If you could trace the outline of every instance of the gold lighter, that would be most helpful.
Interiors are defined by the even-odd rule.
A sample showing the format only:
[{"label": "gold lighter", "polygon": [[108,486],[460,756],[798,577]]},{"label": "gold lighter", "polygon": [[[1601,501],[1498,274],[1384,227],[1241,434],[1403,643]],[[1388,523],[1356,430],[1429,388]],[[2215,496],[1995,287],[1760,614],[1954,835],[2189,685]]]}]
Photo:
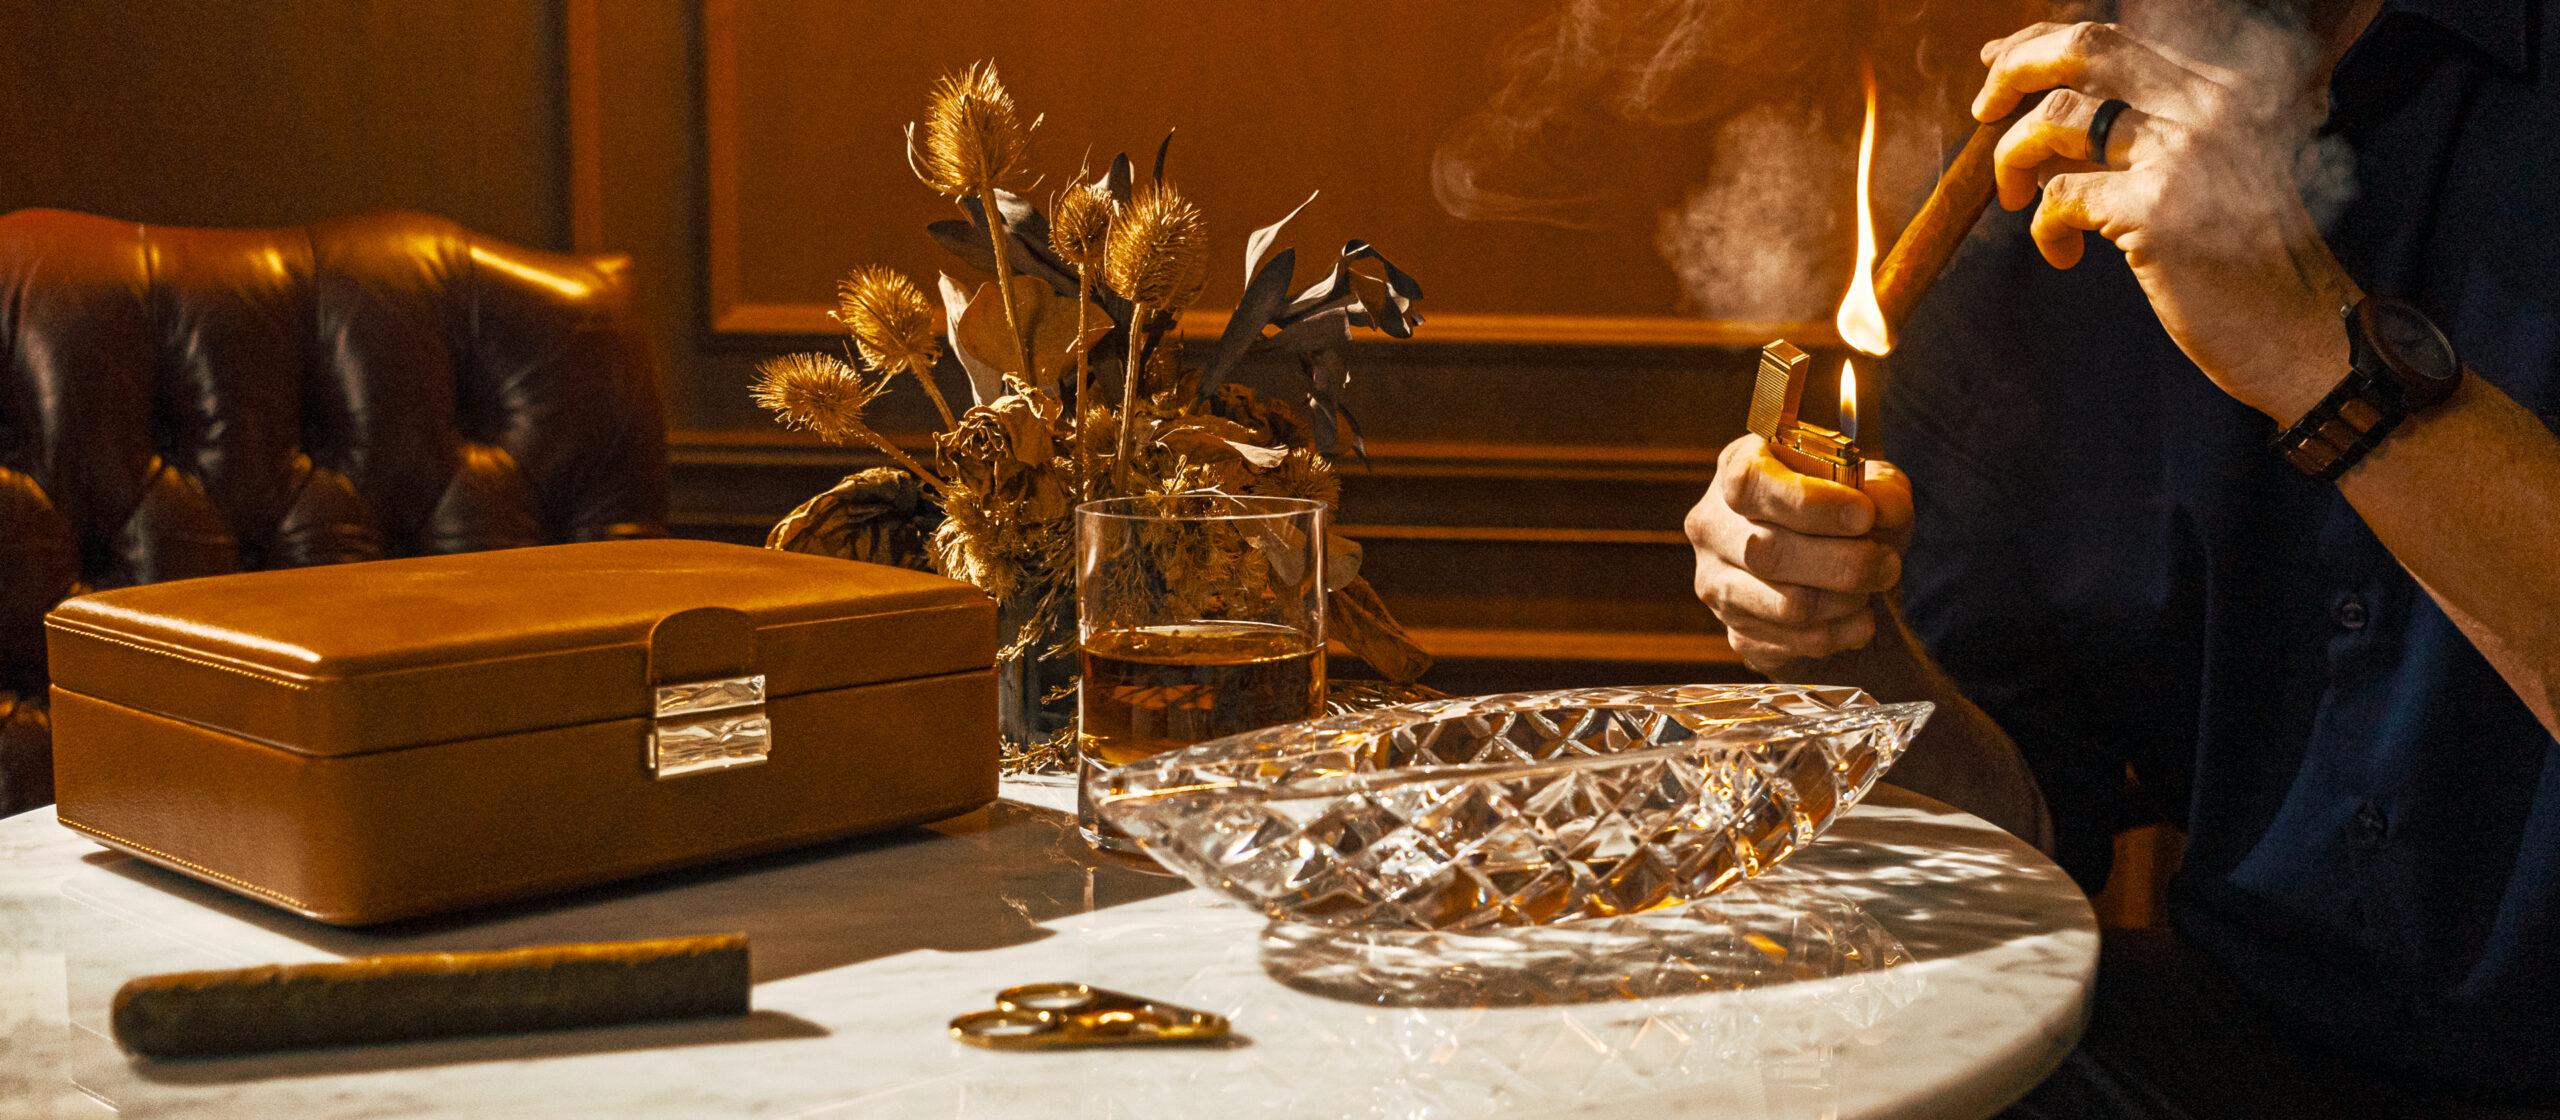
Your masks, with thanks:
[{"label": "gold lighter", "polygon": [[1765,440],[1773,456],[1800,473],[1854,487],[1860,487],[1864,457],[1855,440],[1838,432],[1802,421],[1799,414],[1811,357],[1784,339],[1769,342],[1762,351],[1748,422],[1748,429]]}]

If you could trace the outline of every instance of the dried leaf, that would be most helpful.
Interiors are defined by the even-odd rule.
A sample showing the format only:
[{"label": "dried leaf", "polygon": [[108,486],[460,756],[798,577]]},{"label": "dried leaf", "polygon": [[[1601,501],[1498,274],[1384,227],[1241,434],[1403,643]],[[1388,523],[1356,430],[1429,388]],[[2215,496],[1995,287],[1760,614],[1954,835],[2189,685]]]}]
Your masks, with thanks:
[{"label": "dried leaf", "polygon": [[1301,366],[1308,380],[1308,416],[1315,433],[1314,443],[1317,450],[1328,455],[1337,453],[1343,435],[1347,432],[1354,453],[1365,460],[1365,446],[1356,422],[1339,399],[1349,380],[1348,367],[1337,348],[1315,350],[1301,357]]},{"label": "dried leaf", "polygon": [[[1074,272],[1047,247],[1047,222],[1033,209],[1020,227],[1007,223],[1013,244],[1007,258],[1017,274],[1040,277],[1056,294],[1071,294],[1076,288]],[[927,224],[928,237],[977,272],[992,276],[994,271],[992,248],[976,199],[963,199],[961,206],[969,217],[967,221],[946,219]],[[1000,196],[999,207],[1009,212],[1014,208],[1005,199],[1014,196]],[[1042,240],[1036,245],[1025,239],[1034,232]]]},{"label": "dried leaf", "polygon": [[1350,285],[1361,311],[1371,326],[1394,338],[1411,338],[1413,324],[1407,317],[1405,307],[1394,298],[1385,279],[1362,268],[1347,269]]},{"label": "dried leaf", "polygon": [[1253,551],[1261,555],[1279,586],[1286,588],[1299,586],[1306,577],[1304,561],[1308,555],[1305,534],[1293,524],[1284,520],[1261,518],[1244,518],[1236,523],[1253,545]]},{"label": "dried leaf", "polygon": [[1194,461],[1217,463],[1246,459],[1238,447],[1249,446],[1255,435],[1242,425],[1231,420],[1213,416],[1187,415],[1165,420],[1157,426],[1153,434],[1153,441],[1172,453]]},{"label": "dried leaf", "polygon": [[[1074,299],[1053,294],[1043,282],[1028,276],[1012,277],[1016,311],[1031,335],[1032,360],[1038,368],[1024,381],[1054,392],[1062,375],[1072,368],[1075,348],[1091,345],[1111,333],[1110,321],[1098,306],[1088,301],[1085,334],[1078,338]],[[954,345],[964,353],[964,362],[973,359],[999,375],[1019,375],[1019,351],[1003,314],[1002,301],[993,297],[993,283],[982,285],[957,322]],[[981,391],[979,403],[994,399]]]},{"label": "dried leaf", "polygon": [[1391,297],[1402,310],[1423,296],[1419,284],[1395,266],[1365,241],[1353,240],[1346,243],[1331,273],[1323,280],[1303,292],[1275,317],[1275,321],[1284,326],[1309,316],[1354,305],[1358,299],[1350,284],[1350,264],[1361,261],[1373,261],[1383,273]]},{"label": "dried leaf", "polygon": [[1222,384],[1254,344],[1263,340],[1263,331],[1288,298],[1287,287],[1294,273],[1295,249],[1284,249],[1252,275],[1236,308],[1202,370],[1201,392],[1206,395]]},{"label": "dried leaf", "polygon": [[1262,263],[1283,228],[1318,197],[1319,192],[1313,192],[1293,210],[1277,222],[1253,231],[1248,237],[1246,244],[1246,275],[1248,286],[1254,281]]},{"label": "dried leaf", "polygon": [[1338,349],[1350,341],[1350,309],[1338,307],[1327,311],[1292,322],[1259,341],[1260,345],[1252,348],[1271,352],[1308,354]]},{"label": "dried leaf", "polygon": [[1414,681],[1430,668],[1433,658],[1414,641],[1388,611],[1382,600],[1365,580],[1355,580],[1343,588],[1330,592],[1327,599],[1327,628],[1329,635],[1392,682],[1404,683]]},{"label": "dried leaf", "polygon": [[1363,550],[1359,543],[1349,538],[1328,530],[1326,537],[1326,588],[1329,593],[1340,591],[1359,579],[1364,556]]},{"label": "dried leaf", "polygon": [[925,570],[928,564],[918,516],[919,492],[915,479],[901,470],[881,467],[846,476],[837,485],[805,501],[776,524],[765,541],[768,548]]},{"label": "dried leaf", "polygon": [[1274,469],[1286,462],[1289,452],[1284,448],[1270,447],[1233,440],[1224,440],[1226,444],[1247,463],[1258,470]]},{"label": "dried leaf", "polygon": [[[1075,284],[1073,268],[1050,247],[1050,230],[1047,218],[1029,197],[998,190],[998,208],[1008,233],[1018,248],[1008,256],[1017,272],[1042,276],[1059,295],[1072,294]],[[989,245],[981,206],[974,197],[961,200],[960,207],[968,215],[976,246],[984,247]]]},{"label": "dried leaf", "polygon": [[1169,129],[1161,143],[1155,156],[1152,179],[1159,184],[1164,182],[1168,153],[1175,134],[1175,129]]},{"label": "dried leaf", "polygon": [[1131,161],[1124,152],[1115,156],[1106,175],[1105,181],[1109,190],[1116,202],[1126,206],[1133,198],[1133,169]]},{"label": "dried leaf", "polygon": [[[1002,395],[1002,368],[973,352],[963,341],[961,326],[968,318],[968,313],[980,300],[948,274],[939,274],[939,287],[945,308],[946,336],[949,352],[959,360],[971,384],[973,404],[983,405]],[[977,295],[990,293],[993,285],[980,285]],[[1008,342],[996,348],[996,353],[1004,353],[1013,345]]]}]

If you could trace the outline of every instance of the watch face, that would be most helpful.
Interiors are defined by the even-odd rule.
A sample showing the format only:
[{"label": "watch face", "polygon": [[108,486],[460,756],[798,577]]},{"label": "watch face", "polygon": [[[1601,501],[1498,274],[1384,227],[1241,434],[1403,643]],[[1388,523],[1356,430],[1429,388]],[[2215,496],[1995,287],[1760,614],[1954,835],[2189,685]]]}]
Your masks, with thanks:
[{"label": "watch face", "polygon": [[2450,380],[2459,374],[2451,345],[2430,321],[2414,306],[2396,299],[2375,300],[2371,322],[2372,341],[2388,362],[2402,373],[2433,380]]},{"label": "watch face", "polygon": [[2440,403],[2452,394],[2460,379],[2460,364],[2452,345],[2416,306],[2390,297],[2369,297],[2358,307],[2361,335],[2382,368],[2365,370],[2366,374],[2387,382],[2386,394],[2400,398],[2396,402],[2403,410],[2416,411]]}]

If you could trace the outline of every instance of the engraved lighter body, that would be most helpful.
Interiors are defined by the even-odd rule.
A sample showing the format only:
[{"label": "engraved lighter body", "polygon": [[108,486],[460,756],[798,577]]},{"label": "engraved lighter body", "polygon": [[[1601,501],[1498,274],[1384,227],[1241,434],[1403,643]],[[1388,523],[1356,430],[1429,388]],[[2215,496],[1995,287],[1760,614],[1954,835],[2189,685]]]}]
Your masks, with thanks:
[{"label": "engraved lighter body", "polygon": [[1784,339],[1769,342],[1762,350],[1748,421],[1748,429],[1765,440],[1773,456],[1800,473],[1854,487],[1860,486],[1864,461],[1862,451],[1854,441],[1836,431],[1802,421],[1799,414],[1811,357]]}]

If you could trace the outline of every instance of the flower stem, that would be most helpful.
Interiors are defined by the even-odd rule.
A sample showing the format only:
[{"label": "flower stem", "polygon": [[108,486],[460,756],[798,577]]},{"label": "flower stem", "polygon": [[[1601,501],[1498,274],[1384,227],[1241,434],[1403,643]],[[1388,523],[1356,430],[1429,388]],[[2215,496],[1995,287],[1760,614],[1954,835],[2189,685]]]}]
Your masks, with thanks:
[{"label": "flower stem", "polygon": [[873,430],[867,427],[855,427],[854,434],[865,441],[938,491],[947,491],[948,487],[943,481],[910,455]]},{"label": "flower stem", "polygon": [[933,377],[932,369],[909,366],[908,370],[922,386],[941,416],[945,432],[956,427],[956,417]]},{"label": "flower stem", "polygon": [[991,184],[981,184],[978,193],[989,234],[996,284],[1009,330],[1017,343],[1021,378],[1025,384],[1037,384],[1038,378],[1032,359],[1031,342],[1022,325],[1010,283],[1012,276],[1003,217],[998,207],[996,192]]},{"label": "flower stem", "polygon": [[1126,360],[1115,462],[1115,470],[1126,490],[1135,493],[1135,474],[1130,462],[1133,452],[1138,386],[1142,369],[1143,329],[1151,311],[1147,305],[1133,302],[1127,335]]},{"label": "flower stem", "polygon": [[1085,339],[1088,315],[1088,295],[1090,288],[1090,266],[1080,264],[1077,269],[1078,287],[1076,301],[1076,336],[1073,437],[1076,451],[1075,476],[1080,501],[1092,498],[1089,446],[1085,438],[1085,419],[1088,409],[1090,348]]}]

